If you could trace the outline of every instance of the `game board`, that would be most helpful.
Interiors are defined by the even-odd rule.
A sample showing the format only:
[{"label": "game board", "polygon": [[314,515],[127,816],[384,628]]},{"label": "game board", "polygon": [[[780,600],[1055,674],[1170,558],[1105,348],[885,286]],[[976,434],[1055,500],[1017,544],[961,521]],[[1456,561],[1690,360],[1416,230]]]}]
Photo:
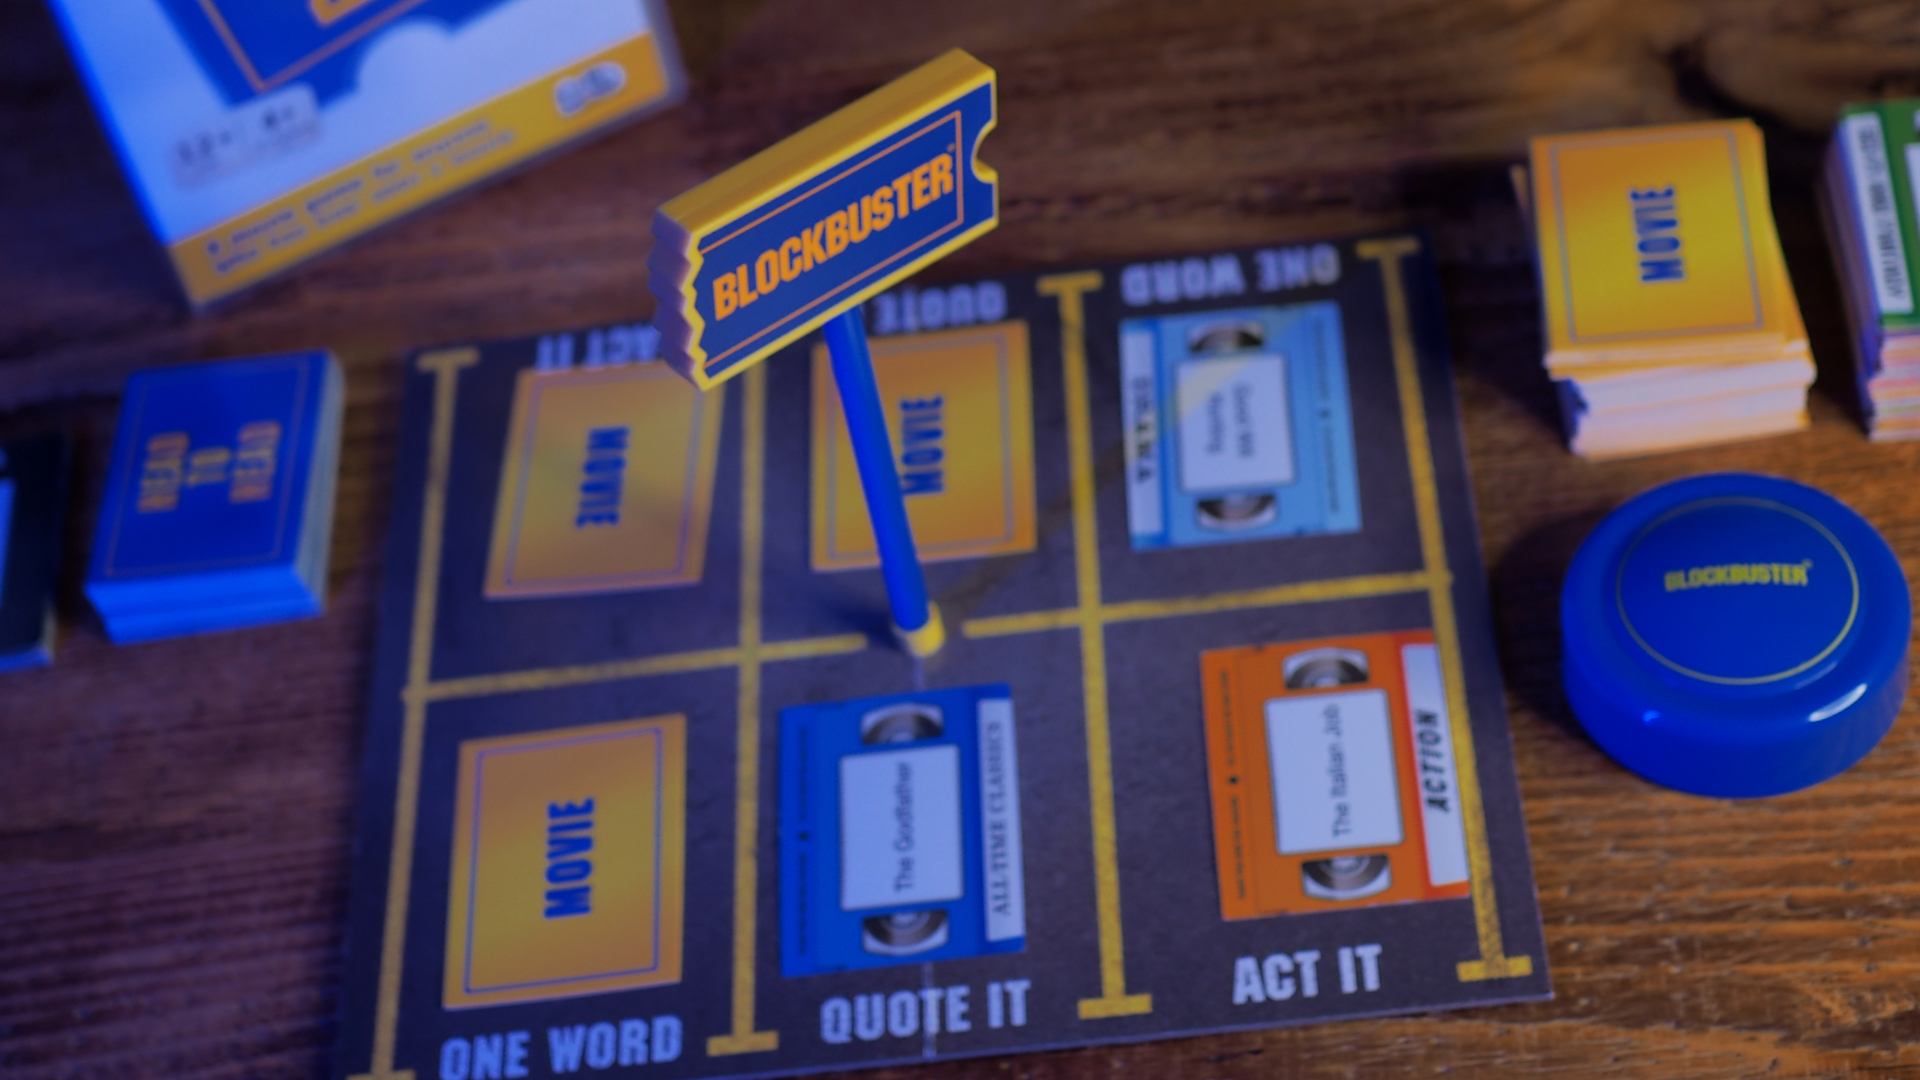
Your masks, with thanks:
[{"label": "game board", "polygon": [[[1441,314],[1424,237],[1393,235],[893,289],[865,307],[929,587],[949,621],[946,648],[914,662],[889,639],[884,591],[833,449],[826,380],[806,339],[686,408],[719,424],[683,423],[641,457],[603,419],[580,419],[586,454],[547,482],[580,487],[544,566],[590,565],[624,591],[583,593],[572,579],[505,594],[499,538],[518,535],[515,477],[542,476],[520,385],[659,370],[645,324],[425,351],[410,359],[356,850],[338,1075],[476,1080],[627,1068],[666,1077],[750,1077],[1544,998],[1550,992]],[[853,803],[883,760],[961,807],[957,824],[926,811],[914,838],[944,882],[911,886],[956,920],[944,946],[796,948],[782,934],[874,930],[852,868],[837,899],[795,860],[810,851],[857,866],[877,842]],[[644,487],[682,526],[609,548],[591,534],[644,526],[605,501]],[[945,350],[965,386],[910,385],[926,350]],[[840,802],[805,785],[837,775],[802,754],[840,740]],[[972,859],[1013,842],[981,898]],[[1316,770],[1327,772],[1338,802],[1300,801]],[[1021,910],[960,924],[1011,888]],[[685,548],[699,535],[705,557],[689,575]],[[1324,824],[1355,848],[1307,836]]]}]

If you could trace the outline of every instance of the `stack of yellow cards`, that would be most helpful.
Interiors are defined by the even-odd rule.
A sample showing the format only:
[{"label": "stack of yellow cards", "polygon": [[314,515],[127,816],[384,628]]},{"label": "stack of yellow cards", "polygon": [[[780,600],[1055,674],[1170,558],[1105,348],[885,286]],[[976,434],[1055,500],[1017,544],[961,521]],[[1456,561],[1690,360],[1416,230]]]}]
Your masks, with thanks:
[{"label": "stack of yellow cards", "polygon": [[1572,451],[1587,458],[1608,458],[1775,434],[1804,428],[1806,388],[1814,376],[1804,329],[1771,214],[1761,134],[1746,120],[1605,131],[1535,138],[1531,143],[1532,193],[1547,340],[1546,364],[1558,388]]}]

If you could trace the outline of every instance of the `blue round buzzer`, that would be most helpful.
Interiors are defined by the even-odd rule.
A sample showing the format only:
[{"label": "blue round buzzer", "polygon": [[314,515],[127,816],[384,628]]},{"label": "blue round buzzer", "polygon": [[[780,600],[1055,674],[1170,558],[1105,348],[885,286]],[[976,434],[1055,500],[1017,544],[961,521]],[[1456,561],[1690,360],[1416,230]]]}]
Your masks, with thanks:
[{"label": "blue round buzzer", "polygon": [[1786,479],[1731,472],[1688,478],[1646,491],[1609,514],[1583,543],[1567,574],[1562,591],[1563,677],[1568,699],[1586,731],[1618,762],[1649,780],[1696,795],[1755,798],[1785,793],[1823,781],[1849,768],[1879,743],[1906,697],[1911,601],[1905,576],[1891,548],[1865,519],[1826,493]]}]

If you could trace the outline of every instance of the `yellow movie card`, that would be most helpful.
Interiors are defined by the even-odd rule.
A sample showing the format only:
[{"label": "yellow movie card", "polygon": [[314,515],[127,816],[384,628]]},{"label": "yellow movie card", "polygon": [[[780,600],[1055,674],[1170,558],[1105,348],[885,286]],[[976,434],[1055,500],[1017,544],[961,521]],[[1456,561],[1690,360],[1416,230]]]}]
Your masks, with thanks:
[{"label": "yellow movie card", "polygon": [[[873,338],[871,352],[917,550],[923,561],[942,561],[1032,551],[1036,542],[1031,386],[1026,323],[1010,322],[909,336]],[[812,483],[812,568],[819,572],[878,566],[876,545],[827,351],[822,343],[813,354]]]},{"label": "yellow movie card", "polygon": [[703,394],[659,361],[598,368],[520,372],[503,460],[484,595],[496,599],[592,594],[694,584],[702,577],[722,414],[723,390]]},{"label": "yellow movie card", "polygon": [[1730,121],[1550,136],[1533,139],[1531,151],[1534,205],[1550,354],[1658,337],[1793,333],[1797,318],[1771,213],[1761,134],[1749,121]]},{"label": "yellow movie card", "polygon": [[543,1000],[675,983],[681,979],[685,829],[685,717],[673,715],[462,742],[454,814],[443,1003],[449,1009]]}]

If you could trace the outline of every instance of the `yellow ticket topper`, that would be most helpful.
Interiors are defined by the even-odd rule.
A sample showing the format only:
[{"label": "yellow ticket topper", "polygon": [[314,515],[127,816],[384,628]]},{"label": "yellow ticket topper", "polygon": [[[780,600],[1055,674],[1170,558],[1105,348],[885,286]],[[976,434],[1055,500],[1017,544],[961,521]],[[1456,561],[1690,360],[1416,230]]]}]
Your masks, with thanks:
[{"label": "yellow ticket topper", "polygon": [[[874,340],[871,351],[875,374],[888,416],[898,472],[920,559],[937,561],[1027,552],[1036,546],[1032,411],[1027,326],[1020,320],[984,326]],[[812,418],[812,568],[818,572],[877,566],[879,557],[826,349],[823,344],[814,350]]]},{"label": "yellow ticket topper", "polygon": [[998,175],[976,159],[978,144],[996,122],[996,74],[967,53],[956,48],[663,205],[654,218],[655,247],[649,263],[664,357],[701,389],[715,385],[995,227],[998,209]]},{"label": "yellow ticket topper", "polygon": [[1771,213],[1761,134],[1749,121],[1729,121],[1548,136],[1532,141],[1532,169],[1538,245],[1551,353],[1592,348],[1653,337],[1791,333],[1798,322]]},{"label": "yellow ticket topper", "polygon": [[521,370],[502,464],[484,592],[493,599],[593,594],[694,584],[702,578],[725,393],[702,394],[659,361],[557,371]]},{"label": "yellow ticket topper", "polygon": [[685,838],[686,723],[683,716],[674,715],[462,742],[455,804],[443,994],[446,1009],[544,1000],[674,983],[681,979]]}]

